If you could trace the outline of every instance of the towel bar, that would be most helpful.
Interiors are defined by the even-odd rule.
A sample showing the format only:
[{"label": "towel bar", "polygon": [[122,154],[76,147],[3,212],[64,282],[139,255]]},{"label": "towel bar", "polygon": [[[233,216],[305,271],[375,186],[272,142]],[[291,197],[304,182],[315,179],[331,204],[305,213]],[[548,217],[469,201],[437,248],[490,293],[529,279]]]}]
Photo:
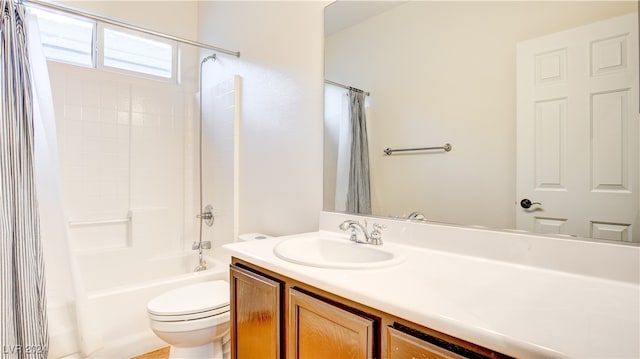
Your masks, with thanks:
[{"label": "towel bar", "polygon": [[435,147],[414,148],[400,149],[395,149],[387,148],[383,151],[386,155],[390,155],[395,152],[402,152],[417,151],[432,150],[436,150],[441,149],[447,152],[451,151],[452,147],[449,143],[447,143],[443,146]]}]

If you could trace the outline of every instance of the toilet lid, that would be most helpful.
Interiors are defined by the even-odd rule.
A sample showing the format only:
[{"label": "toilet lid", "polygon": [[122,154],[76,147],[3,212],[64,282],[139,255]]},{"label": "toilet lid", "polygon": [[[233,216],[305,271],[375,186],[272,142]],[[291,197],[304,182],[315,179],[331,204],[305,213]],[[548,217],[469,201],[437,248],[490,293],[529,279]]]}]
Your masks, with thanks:
[{"label": "toilet lid", "polygon": [[209,281],[185,286],[174,289],[163,294],[150,301],[147,306],[148,312],[151,314],[163,316],[174,315],[183,315],[210,311],[229,305],[229,283],[222,281]]}]

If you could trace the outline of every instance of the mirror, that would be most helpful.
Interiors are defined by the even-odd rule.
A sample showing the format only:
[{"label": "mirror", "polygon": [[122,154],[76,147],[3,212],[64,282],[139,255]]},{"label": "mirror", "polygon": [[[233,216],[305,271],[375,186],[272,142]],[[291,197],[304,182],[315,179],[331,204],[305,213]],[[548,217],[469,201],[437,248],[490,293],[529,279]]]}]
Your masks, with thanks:
[{"label": "mirror", "polygon": [[[629,78],[621,102],[626,109],[633,107],[634,113],[608,135],[598,135],[601,147],[614,140],[621,140],[616,149],[620,164],[598,167],[600,171],[614,171],[603,187],[593,186],[591,192],[625,194],[625,212],[631,219],[608,219],[600,221],[600,230],[590,221],[587,235],[555,220],[573,214],[549,215],[553,212],[539,196],[563,192],[564,177],[592,178],[595,170],[584,176],[570,174],[576,159],[563,157],[555,167],[548,164],[535,190],[523,194],[518,185],[519,166],[528,163],[540,167],[539,158],[563,150],[564,143],[574,143],[574,130],[561,130],[562,141],[551,140],[535,154],[522,160],[518,119],[522,106],[518,106],[518,44],[620,16],[632,16],[639,9],[636,1],[539,1],[468,1],[337,1],[325,7],[325,79],[340,85],[350,86],[369,92],[367,112],[372,216],[407,218],[415,210],[429,221],[507,229],[516,229],[627,241],[640,241],[638,234],[629,234],[638,221],[638,183],[639,153],[637,62],[638,55],[637,14],[633,19],[636,30],[619,43],[616,36],[605,38],[600,48],[592,48],[590,53],[600,55],[603,62],[623,61]],[[325,85],[324,210],[343,211],[338,193],[344,180],[338,165],[340,134],[339,116],[347,104],[330,91],[346,91],[339,86]],[[535,67],[553,79],[555,66],[573,69],[572,56],[536,57]],[[451,152],[438,150],[385,154],[383,150],[443,146],[451,143]],[[541,138],[551,133],[554,121],[524,131]],[[546,185],[543,177],[556,171],[563,177],[559,186]],[[579,211],[594,205],[581,203],[581,196],[567,201]],[[532,216],[534,228],[520,226],[520,214]],[[586,151],[589,163],[596,163],[601,153],[593,149]],[[524,210],[519,203],[526,198],[543,203]],[[598,49],[617,48],[622,56],[608,55]],[[589,116],[592,128],[600,110],[592,108]],[[612,204],[609,212],[615,212],[617,205]]]}]

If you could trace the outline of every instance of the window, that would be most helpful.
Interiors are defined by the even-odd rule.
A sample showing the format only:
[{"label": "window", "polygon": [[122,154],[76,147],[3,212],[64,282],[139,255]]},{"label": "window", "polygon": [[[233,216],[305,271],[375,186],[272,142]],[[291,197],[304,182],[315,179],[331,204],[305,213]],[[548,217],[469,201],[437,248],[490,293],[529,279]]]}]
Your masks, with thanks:
[{"label": "window", "polygon": [[30,11],[37,15],[39,22],[40,34],[44,52],[46,57],[51,60],[59,61],[87,67],[94,67],[93,48],[95,22],[84,20],[74,17],[59,14],[54,12],[31,8]]},{"label": "window", "polygon": [[94,21],[87,20],[57,12],[34,8],[29,9],[38,16],[42,43],[47,59],[57,61],[94,68],[98,67],[106,69],[164,79],[176,79],[177,45],[175,41],[166,40],[162,38],[120,28],[115,26],[98,24]]},{"label": "window", "polygon": [[148,36],[143,36],[108,27],[101,27],[103,50],[102,52],[103,56],[101,64],[105,67],[109,67],[121,70],[131,71],[164,78],[172,78],[173,74],[173,69],[175,45],[168,41],[164,41],[152,39]]}]

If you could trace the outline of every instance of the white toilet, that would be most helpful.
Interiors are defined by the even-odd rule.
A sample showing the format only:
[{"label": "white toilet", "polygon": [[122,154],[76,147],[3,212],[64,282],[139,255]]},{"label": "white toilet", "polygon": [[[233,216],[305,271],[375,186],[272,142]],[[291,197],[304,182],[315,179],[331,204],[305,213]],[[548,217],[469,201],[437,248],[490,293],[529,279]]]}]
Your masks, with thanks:
[{"label": "white toilet", "polygon": [[209,281],[180,287],[167,292],[151,300],[147,306],[151,324],[151,328],[157,336],[170,345],[170,358],[212,358],[221,359],[229,356],[229,331],[230,325],[229,292],[229,283],[221,280],[216,281]]}]

